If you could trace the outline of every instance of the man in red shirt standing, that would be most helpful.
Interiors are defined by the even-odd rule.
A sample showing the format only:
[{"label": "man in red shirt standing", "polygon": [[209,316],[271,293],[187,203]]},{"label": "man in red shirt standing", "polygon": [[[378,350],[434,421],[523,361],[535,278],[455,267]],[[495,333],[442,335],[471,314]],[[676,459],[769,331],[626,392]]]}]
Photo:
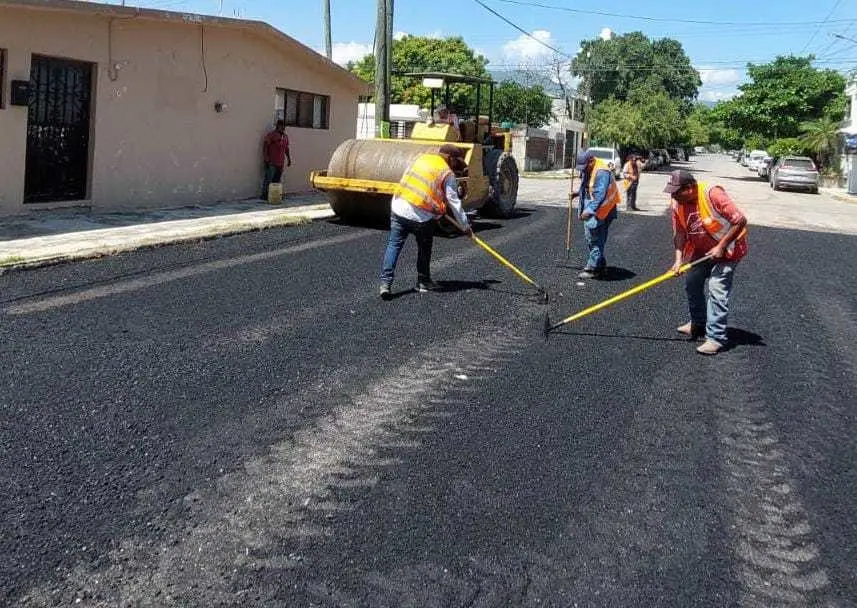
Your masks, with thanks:
[{"label": "man in red shirt standing", "polygon": [[276,123],[275,129],[267,134],[264,139],[263,144],[264,175],[262,199],[268,199],[269,184],[281,181],[284,165],[291,166],[288,136],[285,133],[285,120],[279,119]]},{"label": "man in red shirt standing", "polygon": [[[677,274],[681,265],[709,255],[713,258],[694,267],[687,274],[685,284],[691,321],[677,328],[677,331],[693,338],[706,337],[705,342],[697,348],[697,352],[707,355],[715,355],[727,346],[727,319],[734,272],[738,262],[748,253],[746,218],[721,186],[697,183],[693,175],[685,170],[674,170],[664,190],[672,196],[672,218],[675,252],[675,260],[672,270]],[[707,279],[709,294],[707,301],[703,290]]]}]

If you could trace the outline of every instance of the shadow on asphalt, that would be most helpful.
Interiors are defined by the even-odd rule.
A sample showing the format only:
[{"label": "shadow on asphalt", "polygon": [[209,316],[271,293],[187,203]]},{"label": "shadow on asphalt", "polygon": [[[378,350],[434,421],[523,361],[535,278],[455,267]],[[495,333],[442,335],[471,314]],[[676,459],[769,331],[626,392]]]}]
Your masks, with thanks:
[{"label": "shadow on asphalt", "polygon": [[[696,342],[686,337],[674,337],[652,336],[621,334],[609,334],[593,332],[581,332],[566,330],[552,331],[551,334],[557,334],[573,336],[580,336],[606,338],[627,339],[651,341],[674,342]],[[727,351],[740,346],[766,346],[761,336],[752,332],[738,328],[731,327],[727,329],[727,337],[729,344]]]},{"label": "shadow on asphalt", "polygon": [[607,282],[622,281],[632,279],[638,275],[634,272],[625,268],[608,266],[604,275],[596,280]]},{"label": "shadow on asphalt", "polygon": [[766,184],[770,183],[764,178],[761,178],[756,175],[749,175],[745,176],[715,176],[721,179],[727,180],[738,181],[757,182],[761,184]]},{"label": "shadow on asphalt", "polygon": [[[457,280],[447,281],[436,281],[437,289],[433,290],[434,293],[447,293],[474,290],[485,290],[483,291],[493,290],[491,285],[498,283],[502,281],[490,279],[482,281],[461,281]],[[415,287],[391,293],[390,301],[409,295],[419,295]]]},{"label": "shadow on asphalt", "polygon": [[767,346],[763,339],[763,337],[753,332],[738,328],[728,327],[727,330],[727,338],[730,344],[730,348],[737,346]]}]

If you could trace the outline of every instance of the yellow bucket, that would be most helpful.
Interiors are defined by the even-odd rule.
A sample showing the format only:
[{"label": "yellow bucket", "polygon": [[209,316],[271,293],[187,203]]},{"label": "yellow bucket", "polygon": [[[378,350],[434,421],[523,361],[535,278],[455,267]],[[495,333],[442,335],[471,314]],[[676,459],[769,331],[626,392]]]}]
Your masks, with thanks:
[{"label": "yellow bucket", "polygon": [[282,183],[275,182],[268,185],[268,203],[273,204],[279,204],[282,202],[283,194],[283,187]]}]

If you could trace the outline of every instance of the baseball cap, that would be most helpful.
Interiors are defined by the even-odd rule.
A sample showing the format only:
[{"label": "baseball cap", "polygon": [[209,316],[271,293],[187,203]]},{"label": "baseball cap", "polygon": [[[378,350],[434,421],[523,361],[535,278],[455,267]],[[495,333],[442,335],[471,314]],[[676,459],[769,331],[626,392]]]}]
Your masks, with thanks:
[{"label": "baseball cap", "polygon": [[466,151],[459,147],[448,143],[441,146],[438,151],[441,154],[449,155],[452,160],[460,167],[466,166],[465,157]]},{"label": "baseball cap", "polygon": [[576,169],[582,170],[590,159],[594,158],[594,154],[590,151],[586,150],[581,150],[578,154],[577,158]]},{"label": "baseball cap", "polygon": [[693,184],[695,185],[696,181],[693,175],[687,170],[680,169],[671,171],[670,178],[663,191],[667,193],[673,194],[685,186]]}]

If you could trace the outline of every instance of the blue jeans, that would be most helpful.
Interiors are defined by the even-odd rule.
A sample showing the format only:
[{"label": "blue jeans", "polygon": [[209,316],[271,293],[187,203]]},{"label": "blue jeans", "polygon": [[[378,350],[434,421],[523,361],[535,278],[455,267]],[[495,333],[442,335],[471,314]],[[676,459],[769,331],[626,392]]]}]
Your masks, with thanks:
[{"label": "blue jeans", "polygon": [[409,234],[414,234],[418,246],[417,263],[418,281],[431,280],[430,265],[435,221],[417,222],[403,218],[391,213],[390,230],[381,270],[380,280],[382,284],[392,284],[397,262],[406,240]]},{"label": "blue jeans", "polygon": [[274,165],[269,163],[265,163],[265,166],[263,182],[263,190],[261,198],[267,200],[268,196],[268,191],[270,183],[277,183],[281,181],[283,171],[283,167],[277,167]]},{"label": "blue jeans", "polygon": [[[694,267],[686,274],[685,283],[691,322],[694,327],[706,327],[706,338],[727,346],[727,329],[728,307],[732,289],[733,275],[737,263],[731,262],[714,263],[707,262]],[[708,297],[705,296],[704,289],[706,278],[708,282]]]},{"label": "blue jeans", "polygon": [[584,270],[593,271],[602,271],[606,269],[607,264],[604,252],[608,236],[609,228],[609,220],[602,223],[594,227],[589,227],[589,223],[593,221],[592,218],[584,223],[584,231],[585,241],[589,251],[587,262]]}]

